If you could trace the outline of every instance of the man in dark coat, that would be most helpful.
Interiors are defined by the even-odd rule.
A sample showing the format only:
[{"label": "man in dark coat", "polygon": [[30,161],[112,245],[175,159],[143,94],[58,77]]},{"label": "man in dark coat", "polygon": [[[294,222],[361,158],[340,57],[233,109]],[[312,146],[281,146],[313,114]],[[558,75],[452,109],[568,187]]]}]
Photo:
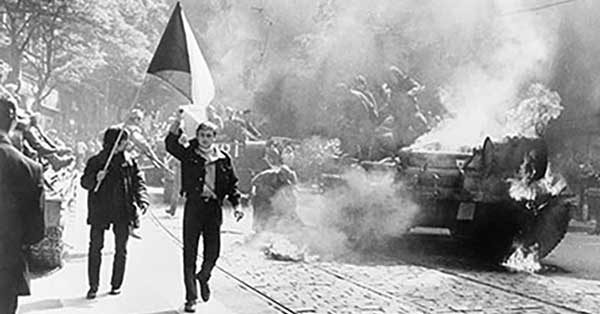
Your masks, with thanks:
[{"label": "man in dark coat", "polygon": [[26,157],[11,144],[8,134],[15,124],[16,108],[14,101],[3,94],[0,98],[0,313],[15,313],[17,306],[17,295],[30,295],[29,287],[27,265],[25,258],[25,248],[42,240],[45,230],[43,206],[43,187],[41,166]]},{"label": "man in dark coat", "polygon": [[[181,172],[182,192],[186,199],[184,207],[183,234],[184,250],[183,254],[184,270],[184,282],[186,290],[186,301],[184,311],[194,313],[197,299],[197,289],[196,280],[199,281],[201,296],[204,302],[208,301],[210,294],[208,282],[220,252],[220,230],[222,222],[222,203],[226,196],[235,209],[234,214],[239,221],[243,215],[239,208],[240,194],[237,187],[238,179],[234,171],[231,160],[228,154],[214,146],[217,126],[210,122],[201,122],[196,130],[196,138],[192,139],[186,147],[179,140],[183,133],[181,126],[181,113],[171,126],[165,141],[167,151],[181,162]],[[196,274],[196,264],[199,238],[202,233],[203,239],[203,260],[200,271]]]},{"label": "man in dark coat", "polygon": [[[138,211],[145,212],[149,204],[145,182],[141,172],[134,159],[125,153],[128,136],[127,131],[117,127],[110,127],[105,132],[103,142],[103,149],[88,160],[81,181],[82,187],[88,190],[88,214],[87,223],[91,226],[88,259],[88,276],[90,288],[87,294],[87,298],[91,299],[95,298],[98,290],[101,259],[101,253],[104,243],[104,232],[112,226],[115,237],[115,254],[113,263],[110,294],[116,295],[120,293],[124,275],[127,252],[126,248],[131,226],[136,224],[139,218]],[[106,172],[103,170],[113,145],[118,145]],[[101,181],[99,188],[96,193],[95,189],[97,182]],[[123,132],[118,143],[116,143],[120,132]]]},{"label": "man in dark coat", "polygon": [[268,229],[282,227],[285,229],[294,226],[303,225],[296,212],[296,204],[295,185],[297,182],[297,176],[295,172],[286,165],[279,165],[263,171],[256,175],[251,181],[252,187],[252,205],[254,210],[253,215],[253,230],[258,233]]}]

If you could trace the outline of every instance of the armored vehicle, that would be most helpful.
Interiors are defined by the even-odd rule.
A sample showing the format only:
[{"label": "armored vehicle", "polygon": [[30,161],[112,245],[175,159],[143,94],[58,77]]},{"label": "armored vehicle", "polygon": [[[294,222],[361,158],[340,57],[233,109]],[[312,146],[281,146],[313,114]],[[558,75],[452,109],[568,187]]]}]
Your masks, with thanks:
[{"label": "armored vehicle", "polygon": [[403,183],[404,190],[420,208],[413,222],[414,225],[447,228],[452,236],[475,243],[489,258],[500,259],[507,257],[517,246],[536,249],[539,259],[549,254],[563,238],[568,226],[573,198],[561,176],[550,169],[546,145],[542,139],[508,138],[500,143],[494,143],[488,137],[481,148],[476,148],[467,153],[432,150],[405,149],[400,152],[397,164],[396,180]]},{"label": "armored vehicle", "polygon": [[[487,138],[481,147],[460,151],[444,151],[436,147],[402,149],[396,157],[377,162],[363,161],[358,164],[368,171],[394,171],[394,183],[401,200],[408,199],[418,209],[398,208],[392,210],[411,211],[410,222],[397,224],[408,230],[444,230],[443,234],[447,234],[477,248],[483,257],[501,262],[519,247],[525,252],[536,252],[538,259],[548,255],[564,237],[570,220],[570,213],[575,206],[573,195],[560,175],[552,171],[545,142],[540,139],[508,138],[498,144]],[[324,174],[321,179],[321,190],[327,190],[345,184],[343,176],[332,174]],[[345,221],[362,226],[368,214],[355,208],[349,208]],[[352,233],[358,230],[365,235],[369,233],[351,226],[344,230],[352,241]]]}]

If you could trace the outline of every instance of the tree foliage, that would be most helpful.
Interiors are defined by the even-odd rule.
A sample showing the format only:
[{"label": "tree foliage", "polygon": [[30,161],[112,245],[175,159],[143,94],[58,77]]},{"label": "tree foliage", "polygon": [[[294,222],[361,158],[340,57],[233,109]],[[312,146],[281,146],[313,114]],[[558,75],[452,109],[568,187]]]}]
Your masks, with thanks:
[{"label": "tree foliage", "polygon": [[132,92],[140,83],[158,37],[167,18],[168,6],[159,0],[111,0],[97,1],[75,0],[15,0],[4,1],[2,10],[4,17],[0,32],[8,39],[4,54],[13,70],[8,80],[18,84],[23,71],[33,78],[35,100],[38,104],[54,89],[60,90],[70,102],[79,103],[73,107],[91,106],[96,105],[121,107],[133,97]]}]

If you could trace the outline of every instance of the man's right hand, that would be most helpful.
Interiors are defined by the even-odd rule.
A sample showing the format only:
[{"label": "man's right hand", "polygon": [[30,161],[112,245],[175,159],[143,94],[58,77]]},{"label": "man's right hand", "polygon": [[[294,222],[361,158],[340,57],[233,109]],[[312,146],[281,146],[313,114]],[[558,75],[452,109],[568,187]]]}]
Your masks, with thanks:
[{"label": "man's right hand", "polygon": [[101,170],[97,173],[96,177],[97,181],[97,182],[101,182],[105,178],[107,171]]},{"label": "man's right hand", "polygon": [[175,119],[169,129],[169,132],[173,134],[177,134],[179,129],[181,128],[181,126],[183,119],[183,115],[184,111],[183,108],[179,108],[176,114],[175,115]]}]

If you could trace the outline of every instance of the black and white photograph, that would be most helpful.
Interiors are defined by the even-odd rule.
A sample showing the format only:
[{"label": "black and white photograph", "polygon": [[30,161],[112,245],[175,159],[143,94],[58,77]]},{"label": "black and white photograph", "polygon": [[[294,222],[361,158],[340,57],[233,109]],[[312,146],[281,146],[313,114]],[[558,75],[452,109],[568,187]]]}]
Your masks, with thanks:
[{"label": "black and white photograph", "polygon": [[600,17],[599,0],[0,0],[0,314],[600,314]]}]

